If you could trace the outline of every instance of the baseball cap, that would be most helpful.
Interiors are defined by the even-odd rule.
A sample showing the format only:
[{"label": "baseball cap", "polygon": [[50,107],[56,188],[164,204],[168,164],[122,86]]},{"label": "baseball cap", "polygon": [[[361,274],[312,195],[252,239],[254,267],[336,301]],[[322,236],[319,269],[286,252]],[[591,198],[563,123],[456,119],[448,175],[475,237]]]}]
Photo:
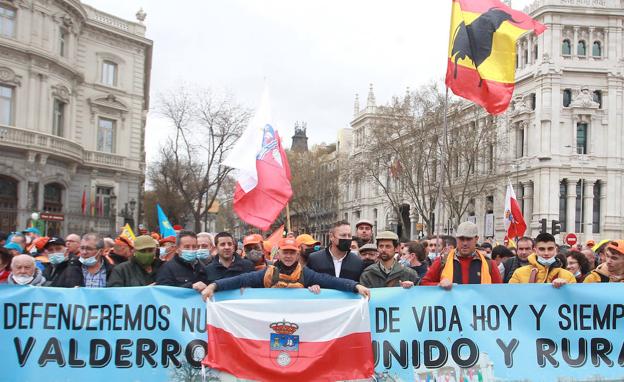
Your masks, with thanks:
[{"label": "baseball cap", "polygon": [[295,239],[293,238],[286,237],[286,238],[281,239],[278,245],[279,249],[285,249],[298,250],[298,247]]},{"label": "baseball cap", "polygon": [[592,251],[594,252],[598,252],[602,247],[612,241],[608,239],[603,239],[605,240],[602,240],[598,243],[592,247]]},{"label": "baseball cap", "polygon": [[370,221],[366,219],[361,219],[356,223],[355,227],[357,228],[360,225],[368,225],[372,228],[373,227],[373,223]]},{"label": "baseball cap", "polygon": [[124,236],[119,236],[114,240],[115,245],[126,245],[130,247],[130,248],[134,248],[134,246],[132,240]]},{"label": "baseball cap", "polygon": [[152,249],[156,248],[157,244],[156,240],[152,237],[149,235],[142,235],[138,237],[137,237],[134,243],[135,250],[140,251],[146,249]]},{"label": "baseball cap", "polygon": [[159,241],[159,245],[161,246],[165,244],[166,243],[176,243],[176,237],[174,236],[169,236],[164,238],[160,240]]},{"label": "baseball cap", "polygon": [[21,253],[23,252],[23,248],[18,244],[13,242],[11,242],[4,245],[4,248],[10,250],[15,250]]},{"label": "baseball cap", "polygon": [[296,242],[299,247],[302,244],[310,246],[312,245],[319,244],[321,243],[319,241],[314,239],[311,235],[307,234],[302,234],[298,236],[297,235]]},{"label": "baseball cap", "polygon": [[609,243],[607,248],[614,251],[618,252],[620,254],[624,254],[624,240],[615,240],[617,241],[612,241]]},{"label": "baseball cap", "polygon": [[259,234],[252,234],[244,237],[243,242],[243,246],[262,243],[263,239],[263,237]]},{"label": "baseball cap", "polygon": [[457,230],[456,237],[473,238],[478,236],[478,229],[477,225],[469,221],[464,221],[466,222],[461,223],[458,228]]},{"label": "baseball cap", "polygon": [[41,234],[40,230],[34,227],[30,227],[25,230],[21,232],[26,233],[33,233],[37,235],[41,235]]},{"label": "baseball cap", "polygon": [[59,237],[50,237],[44,246],[44,248],[48,248],[49,246],[56,245],[60,245],[65,246],[66,244],[64,239]]}]

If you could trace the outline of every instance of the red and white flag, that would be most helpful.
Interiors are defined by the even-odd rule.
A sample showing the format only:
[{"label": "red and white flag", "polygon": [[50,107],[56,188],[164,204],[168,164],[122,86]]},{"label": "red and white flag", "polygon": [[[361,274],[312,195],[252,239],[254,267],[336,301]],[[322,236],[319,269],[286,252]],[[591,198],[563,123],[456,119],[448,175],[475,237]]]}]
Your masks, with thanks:
[{"label": "red and white flag", "polygon": [[510,240],[518,237],[522,237],[526,230],[527,226],[523,216],[514,191],[510,181],[506,190],[505,204],[505,225],[507,236]]},{"label": "red and white flag", "polygon": [[260,381],[331,381],[364,379],[372,377],[374,370],[374,363],[371,339],[368,302],[364,299],[238,299],[207,303],[207,323],[208,341],[207,354],[202,363],[206,366],[229,373],[238,378]]},{"label": "red and white flag", "polygon": [[83,193],[81,203],[82,216],[86,215],[87,209],[87,201],[86,190],[83,190]]},{"label": "red and white flag", "polygon": [[237,215],[245,222],[263,230],[267,230],[287,204],[292,195],[290,168],[277,131],[273,126],[270,111],[268,89],[265,88],[258,110],[246,129],[229,154],[223,164],[236,169],[235,176],[237,181],[235,189],[233,208]]}]

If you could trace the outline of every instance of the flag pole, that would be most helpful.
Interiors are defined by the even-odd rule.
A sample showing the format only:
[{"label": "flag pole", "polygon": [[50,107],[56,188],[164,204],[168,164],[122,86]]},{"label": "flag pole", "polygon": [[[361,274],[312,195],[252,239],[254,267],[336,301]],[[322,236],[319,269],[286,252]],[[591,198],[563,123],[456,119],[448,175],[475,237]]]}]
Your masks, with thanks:
[{"label": "flag pole", "polygon": [[286,206],[286,229],[287,233],[290,233],[291,231],[290,211],[289,207],[289,203],[287,203]]},{"label": "flag pole", "polygon": [[447,143],[448,121],[447,117],[448,113],[448,104],[449,90],[448,86],[445,86],[445,98],[443,112],[443,142],[441,150],[440,169],[440,173],[439,180],[437,201],[436,210],[436,217],[434,220],[434,233],[436,233],[436,250],[438,244],[440,240],[440,230],[435,226],[439,224],[441,217],[442,211],[441,207],[442,203],[442,189],[444,181],[444,177],[445,171],[444,172],[445,161],[448,150]]}]

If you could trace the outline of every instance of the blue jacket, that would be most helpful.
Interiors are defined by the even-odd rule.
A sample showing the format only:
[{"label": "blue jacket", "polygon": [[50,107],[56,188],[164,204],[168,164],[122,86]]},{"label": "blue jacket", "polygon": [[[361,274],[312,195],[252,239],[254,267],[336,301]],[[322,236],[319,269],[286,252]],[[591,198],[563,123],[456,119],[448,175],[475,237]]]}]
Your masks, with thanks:
[{"label": "blue jacket", "polygon": [[[351,292],[356,292],[356,287],[357,283],[353,280],[337,278],[326,274],[316,272],[304,266],[303,273],[304,288],[314,285],[318,285],[322,288],[329,289],[333,289]],[[264,277],[266,269],[257,271],[215,281],[218,290],[230,290],[249,287],[254,288],[264,288]]]}]

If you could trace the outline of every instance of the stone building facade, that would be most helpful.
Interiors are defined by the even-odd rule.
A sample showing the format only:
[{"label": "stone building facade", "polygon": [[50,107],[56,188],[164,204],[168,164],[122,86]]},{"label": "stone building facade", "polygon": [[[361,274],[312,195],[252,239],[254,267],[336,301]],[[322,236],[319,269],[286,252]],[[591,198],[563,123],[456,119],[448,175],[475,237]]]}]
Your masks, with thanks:
[{"label": "stone building facade", "polygon": [[0,0],[0,130],[0,231],[9,231],[26,228],[34,211],[40,214],[47,234],[94,231],[112,233],[125,223],[137,223],[142,213],[145,164],[144,140],[146,116],[148,110],[152,51],[152,41],[145,37],[144,11],[137,12],[137,22],[127,21],[95,9],[76,0]]},{"label": "stone building facade", "polygon": [[[624,171],[624,5],[618,0],[538,0],[524,11],[548,27],[541,36],[526,35],[518,42],[516,84],[513,101],[507,113],[494,119],[505,141],[495,149],[497,177],[462,219],[477,222],[481,236],[494,236],[500,240],[504,237],[504,198],[508,179],[513,185],[529,226],[527,234],[534,236],[541,230],[540,220],[546,219],[549,233],[552,219],[561,223],[560,241],[569,232],[575,232],[583,242],[588,239],[621,238],[624,234],[624,198],[622,179]],[[397,217],[371,185],[354,179],[349,194],[342,198],[341,214],[353,223],[360,218],[375,220],[379,228],[397,229]],[[371,87],[365,108],[360,108],[357,98],[352,126],[354,139],[351,155],[357,155],[358,142],[366,139],[365,127],[375,118],[376,101]],[[414,239],[419,233],[418,217],[408,203],[404,211],[410,218],[409,236]],[[435,228],[441,232],[454,232],[443,211]],[[489,156],[484,148],[483,158]]]}]

